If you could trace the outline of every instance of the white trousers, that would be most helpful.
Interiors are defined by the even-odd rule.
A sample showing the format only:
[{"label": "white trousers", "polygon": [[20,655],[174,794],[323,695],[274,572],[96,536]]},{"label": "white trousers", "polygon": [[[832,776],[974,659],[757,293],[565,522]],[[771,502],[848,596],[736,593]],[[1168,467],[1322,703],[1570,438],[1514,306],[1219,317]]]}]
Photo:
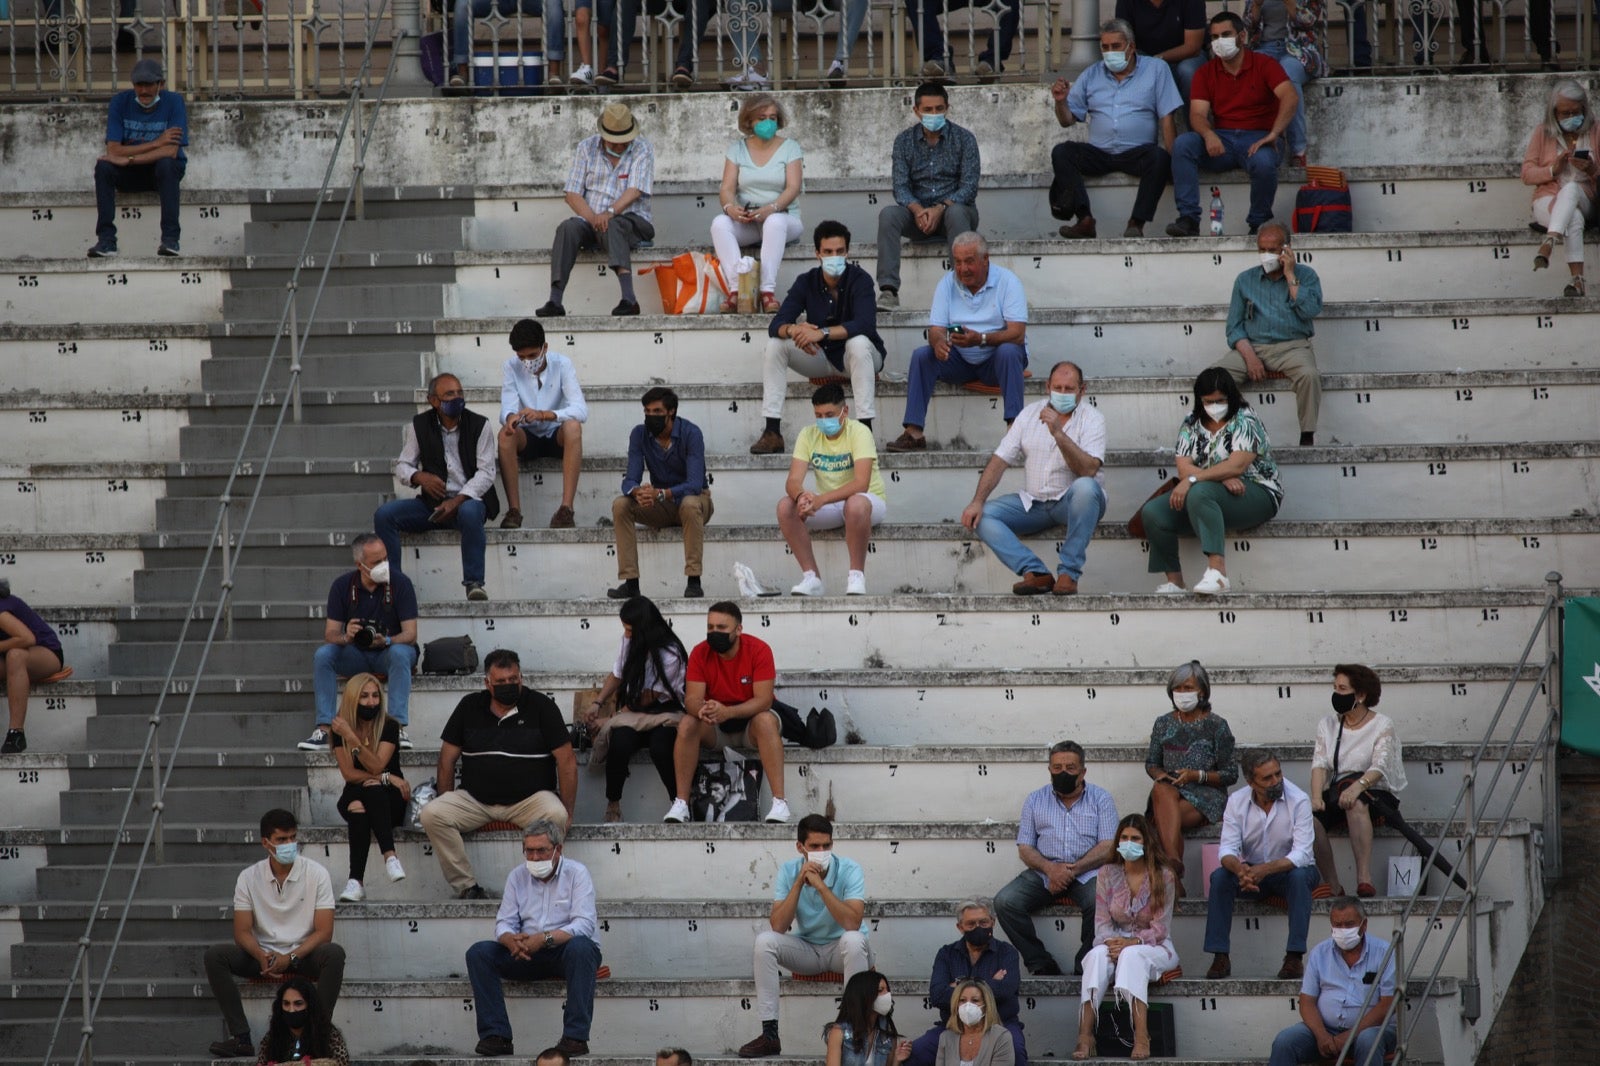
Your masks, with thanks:
[{"label": "white trousers", "polygon": [[1148,1004],[1148,984],[1178,965],[1178,955],[1169,939],[1158,946],[1139,945],[1122,948],[1115,965],[1110,961],[1108,948],[1103,945],[1096,946],[1084,958],[1080,1000],[1092,1003],[1097,1012],[1107,992],[1114,984],[1119,1002],[1129,997]]},{"label": "white trousers", "polygon": [[839,939],[827,944],[813,944],[794,935],[777,933],[769,929],[758,934],[754,947],[754,974],[757,996],[757,1012],[760,1021],[776,1021],[779,1017],[779,996],[780,966],[801,975],[813,975],[831,971],[842,972],[846,983],[855,974],[871,969],[872,958],[867,936],[860,932],[844,932]]},{"label": "white trousers", "polygon": [[724,213],[713,219],[710,229],[713,246],[720,263],[730,292],[737,292],[737,264],[741,256],[741,247],[760,243],[760,292],[775,293],[778,273],[787,244],[798,239],[802,232],[802,224],[798,217],[788,212],[779,212],[772,215],[762,224],[737,222]]},{"label": "white trousers", "polygon": [[1582,263],[1584,259],[1582,239],[1586,222],[1594,217],[1594,204],[1579,183],[1568,183],[1554,196],[1541,197],[1533,202],[1532,209],[1535,222],[1545,227],[1550,233],[1563,238],[1566,263]]},{"label": "white trousers", "polygon": [[[807,353],[792,341],[775,337],[769,338],[763,361],[762,417],[781,418],[784,398],[788,382],[787,371],[791,369],[807,379],[839,376],[840,371],[823,355]],[[875,419],[875,380],[882,361],[876,348],[865,336],[855,336],[845,342],[844,369],[851,381],[851,408],[853,416],[858,419]]]}]

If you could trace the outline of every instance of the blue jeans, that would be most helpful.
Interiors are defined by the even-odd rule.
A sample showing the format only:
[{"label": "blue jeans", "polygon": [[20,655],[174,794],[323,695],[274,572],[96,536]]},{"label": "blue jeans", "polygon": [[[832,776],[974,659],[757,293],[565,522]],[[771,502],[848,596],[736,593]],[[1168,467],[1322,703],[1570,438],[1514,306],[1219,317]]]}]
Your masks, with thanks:
[{"label": "blue jeans", "polygon": [[[1315,1063],[1321,1059],[1315,1036],[1304,1023],[1298,1023],[1279,1032],[1274,1039],[1268,1066],[1298,1066],[1303,1063]],[[1382,1043],[1382,1055],[1395,1049],[1397,1038],[1396,1029],[1372,1027],[1361,1031],[1354,1039],[1350,1054],[1346,1060],[1351,1066],[1364,1066],[1368,1061],[1367,1056],[1375,1043]],[[1328,1032],[1337,1037],[1348,1030],[1327,1026]],[[1372,1059],[1373,1066],[1381,1066],[1381,1055]]]},{"label": "blue jeans", "polygon": [[1186,104],[1190,99],[1190,91],[1194,75],[1208,59],[1203,50],[1199,54],[1174,62],[1168,62],[1182,97]]},{"label": "blue jeans", "polygon": [[592,939],[579,936],[562,945],[541,950],[529,959],[515,959],[508,948],[494,940],[478,941],[465,953],[468,975],[474,994],[477,1031],[480,1038],[496,1036],[512,1039],[512,1033],[504,1001],[503,980],[564,979],[566,995],[563,1007],[563,1036],[585,1042],[589,1039],[598,969],[602,960],[599,945]]},{"label": "blue jeans", "polygon": [[[728,0],[727,9],[732,17],[728,32],[733,45],[733,62],[739,66],[752,66],[760,62],[761,55],[759,44],[764,15],[769,13],[774,16],[790,14],[793,9],[793,0]],[[842,65],[846,64],[866,17],[868,0],[829,0],[826,7],[833,8],[843,7],[842,27],[837,39],[834,60]]]},{"label": "blue jeans", "polygon": [[[545,56],[547,61],[559,61],[564,58],[566,41],[565,10],[568,0],[543,0],[543,13],[545,33]],[[604,66],[617,68],[619,53],[618,35],[620,31],[616,16],[616,0],[570,0],[573,10],[589,9],[600,25],[610,27]]]},{"label": "blue jeans", "polygon": [[[939,15],[971,5],[971,0],[907,0],[907,14],[913,23],[921,41],[923,62],[936,61],[944,65],[947,72],[953,68],[944,31],[939,22]],[[1021,15],[1021,0],[1003,0],[1003,8],[998,21],[997,34],[991,33],[977,61],[988,61],[997,72],[1003,68],[1003,61],[1008,59],[1017,38]],[[996,61],[997,46],[1000,57]]]},{"label": "blue jeans", "polygon": [[161,244],[176,249],[180,243],[180,185],[186,169],[184,163],[173,158],[159,160],[154,163],[119,166],[105,161],[97,161],[94,172],[97,212],[96,237],[100,244],[115,247],[117,243],[117,228],[115,224],[116,192],[157,191],[160,201],[160,218]]},{"label": "blue jeans", "polygon": [[[545,0],[458,0],[454,9],[452,33],[452,61],[458,65],[469,62],[473,45],[472,19],[486,17],[493,8],[502,16],[514,16],[520,7],[522,15],[541,15],[547,10]],[[524,37],[519,47],[514,37],[518,28],[514,22],[502,29],[499,41],[501,54],[530,48],[536,38]]]},{"label": "blue jeans", "polygon": [[[1055,960],[1036,933],[1032,915],[1059,900],[1052,894],[1037,871],[1025,869],[995,895],[994,902],[996,915],[1008,940],[1017,948],[1029,970],[1035,973],[1046,964],[1055,964]],[[1091,877],[1087,882],[1072,881],[1064,895],[1081,910],[1080,945],[1074,956],[1074,970],[1080,973],[1083,958],[1093,945],[1095,933],[1096,879]]]},{"label": "blue jeans", "polygon": [[1244,168],[1249,177],[1251,187],[1250,206],[1246,222],[1256,225],[1271,219],[1277,187],[1278,152],[1273,144],[1264,145],[1252,155],[1247,155],[1250,146],[1267,135],[1271,131],[1215,130],[1225,147],[1222,155],[1213,158],[1208,154],[1201,135],[1188,131],[1176,138],[1172,153],[1174,196],[1179,216],[1200,219],[1199,170],[1216,173]]},{"label": "blue jeans", "polygon": [[1020,537],[1039,533],[1054,526],[1065,525],[1066,531],[1058,552],[1058,573],[1070,574],[1076,581],[1082,574],[1087,546],[1106,507],[1106,497],[1100,484],[1092,477],[1077,477],[1063,496],[1054,501],[1036,501],[1031,509],[1024,509],[1019,494],[1009,494],[987,501],[977,528],[979,538],[1009,570],[1018,574],[1049,573],[1049,567],[1021,542]]},{"label": "blue jeans", "polygon": [[1023,371],[1029,363],[1025,347],[1012,343],[997,345],[983,362],[974,364],[966,361],[954,348],[943,363],[934,358],[932,346],[924,345],[914,351],[911,359],[905,413],[903,424],[920,428],[924,426],[935,383],[942,381],[959,385],[974,381],[1001,388],[1004,416],[1007,422],[1014,420],[1024,405],[1024,384]]},{"label": "blue jeans", "polygon": [[414,497],[392,501],[378,508],[373,519],[375,531],[386,547],[391,568],[398,573],[402,568],[402,555],[399,539],[399,532],[426,532],[450,527],[460,532],[463,584],[483,582],[485,571],[485,507],[481,500],[465,499],[450,522],[436,525],[428,520],[435,506],[420,498]]},{"label": "blue jeans", "polygon": [[387,648],[366,650],[353,646],[325,643],[315,652],[313,673],[317,726],[328,726],[334,718],[339,701],[338,676],[348,677],[364,672],[387,675],[387,713],[402,727],[407,727],[412,671],[418,657],[418,648],[412,644],[393,644]]},{"label": "blue jeans", "polygon": [[1288,147],[1291,155],[1302,154],[1307,150],[1307,140],[1304,95],[1306,85],[1310,79],[1303,64],[1297,59],[1289,55],[1284,41],[1272,41],[1256,45],[1255,50],[1276,59],[1283,68],[1290,81],[1294,84],[1300,97],[1295,114],[1287,130]]},{"label": "blue jeans", "polygon": [[[911,1054],[905,1066],[935,1066],[940,1038],[947,1029],[943,1024],[934,1026],[912,1041]],[[1002,1023],[1012,1036],[1015,1066],[1027,1066],[1028,1062],[1023,1026],[1020,1020],[1008,1023]]]},{"label": "blue jeans", "polygon": [[[1316,866],[1307,866],[1263,878],[1260,883],[1260,892],[1243,894],[1243,898],[1254,900],[1266,896],[1281,897],[1287,901],[1289,931],[1285,951],[1292,953],[1305,953],[1307,944],[1307,936],[1312,904],[1312,891],[1321,881]],[[1211,875],[1204,951],[1215,954],[1230,952],[1230,934],[1235,900],[1241,896],[1238,878],[1220,865]]]}]

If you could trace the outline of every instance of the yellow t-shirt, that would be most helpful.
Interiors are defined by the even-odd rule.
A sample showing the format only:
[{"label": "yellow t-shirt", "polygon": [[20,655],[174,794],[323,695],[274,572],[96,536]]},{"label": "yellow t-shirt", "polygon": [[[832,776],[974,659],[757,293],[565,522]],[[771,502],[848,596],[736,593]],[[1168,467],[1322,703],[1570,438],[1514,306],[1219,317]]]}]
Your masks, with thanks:
[{"label": "yellow t-shirt", "polygon": [[859,421],[846,419],[841,433],[836,439],[828,440],[814,422],[799,433],[793,455],[794,459],[807,463],[813,471],[817,492],[821,494],[833,492],[850,484],[855,479],[855,463],[865,459],[873,462],[868,492],[886,501],[886,494],[877,462],[877,453],[871,430]]}]

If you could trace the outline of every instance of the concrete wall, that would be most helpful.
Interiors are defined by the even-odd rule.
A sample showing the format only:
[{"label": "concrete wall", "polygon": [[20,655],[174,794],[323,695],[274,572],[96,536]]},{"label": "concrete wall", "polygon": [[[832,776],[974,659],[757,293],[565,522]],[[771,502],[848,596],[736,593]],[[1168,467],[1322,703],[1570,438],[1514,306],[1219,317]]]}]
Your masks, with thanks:
[{"label": "concrete wall", "polygon": [[[1341,79],[1312,83],[1308,96],[1312,161],[1347,166],[1519,163],[1528,133],[1543,111],[1553,76],[1487,76]],[[563,180],[573,143],[592,132],[601,104],[599,97],[566,97],[549,100],[401,100],[386,102],[368,163],[369,181],[379,185],[550,184]],[[245,102],[193,102],[188,187],[221,190],[264,187],[314,188],[320,184],[343,109],[335,103]],[[794,137],[806,148],[808,176],[887,182],[890,134],[909,123],[909,94],[900,90],[785,92]],[[103,102],[0,106],[0,194],[60,187],[62,173],[87,172],[103,136]],[[1048,95],[1043,86],[956,87],[951,115],[977,132],[988,174],[1044,174],[1049,168],[1049,147],[1062,137],[1051,117]],[[658,151],[658,181],[703,181],[714,189],[725,145],[734,132],[735,95],[695,94],[682,96],[626,97]],[[1593,94],[1600,79],[1585,78]]]}]

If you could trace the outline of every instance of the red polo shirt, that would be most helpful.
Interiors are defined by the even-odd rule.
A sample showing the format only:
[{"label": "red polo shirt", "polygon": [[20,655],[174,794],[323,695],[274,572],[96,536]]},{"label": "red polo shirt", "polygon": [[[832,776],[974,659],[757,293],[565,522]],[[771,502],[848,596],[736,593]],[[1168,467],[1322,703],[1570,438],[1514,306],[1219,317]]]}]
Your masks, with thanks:
[{"label": "red polo shirt", "polygon": [[1211,108],[1211,124],[1214,129],[1271,131],[1277,117],[1279,102],[1274,89],[1288,79],[1280,64],[1272,57],[1247,49],[1237,74],[1230,74],[1219,59],[1211,58],[1195,73],[1191,91],[1191,99],[1209,101]]}]

